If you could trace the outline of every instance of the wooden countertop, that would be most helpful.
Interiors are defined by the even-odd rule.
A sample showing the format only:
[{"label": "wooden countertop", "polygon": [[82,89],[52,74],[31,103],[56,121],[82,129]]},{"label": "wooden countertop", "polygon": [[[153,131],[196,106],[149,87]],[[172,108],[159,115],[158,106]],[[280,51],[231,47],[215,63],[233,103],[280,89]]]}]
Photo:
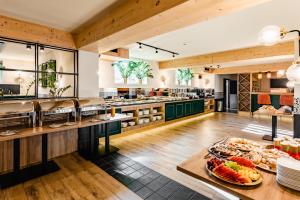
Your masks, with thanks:
[{"label": "wooden countertop", "polygon": [[75,123],[77,124],[69,126],[64,126],[57,128],[50,128],[47,124],[47,126],[31,128],[28,128],[20,129],[19,132],[13,135],[7,136],[0,136],[0,142],[11,140],[39,135],[53,133],[57,133],[57,132],[86,127],[96,125],[112,122],[121,120],[129,118],[128,117],[128,116],[121,114],[116,114],[115,117],[111,117],[109,120],[105,120],[101,121],[91,122],[91,119],[83,120]]},{"label": "wooden countertop", "polygon": [[209,175],[205,167],[207,160],[203,157],[208,154],[207,150],[203,150],[186,161],[178,166],[177,165],[177,170],[182,172],[188,175],[200,180],[217,187],[235,195],[242,199],[261,200],[265,200],[269,199],[276,200],[287,200],[300,199],[300,192],[293,190],[287,188],[280,185],[276,182],[276,175],[262,171],[260,171],[263,176],[263,183],[255,187],[245,187],[235,186],[231,184],[222,181],[216,178]]},{"label": "wooden countertop", "polygon": [[292,95],[293,97],[294,93],[287,93],[273,92],[251,92],[251,94],[262,94],[277,95]]}]

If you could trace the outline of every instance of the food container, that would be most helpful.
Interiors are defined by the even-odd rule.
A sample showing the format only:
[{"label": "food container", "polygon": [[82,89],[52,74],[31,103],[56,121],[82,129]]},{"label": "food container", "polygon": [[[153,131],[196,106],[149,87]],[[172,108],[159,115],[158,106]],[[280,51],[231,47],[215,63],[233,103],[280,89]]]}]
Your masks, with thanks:
[{"label": "food container", "polygon": [[126,115],[129,117],[133,117],[133,113],[127,113]]},{"label": "food container", "polygon": [[274,138],[274,146],[275,148],[280,150],[281,148],[281,143],[282,139],[280,138]]},{"label": "food container", "polygon": [[131,126],[134,126],[135,124],[135,122],[133,121],[127,123]]},{"label": "food container", "polygon": [[152,113],[155,114],[158,112],[157,109],[153,109]]},{"label": "food container", "polygon": [[145,122],[143,123],[149,123],[150,121],[150,119],[149,118],[145,118],[143,121]]},{"label": "food container", "polygon": [[138,114],[140,116],[144,115],[143,114],[143,111],[139,111]]},{"label": "food container", "polygon": [[139,119],[138,122],[138,124],[143,124],[144,122],[144,120],[143,119]]},{"label": "food container", "polygon": [[289,145],[289,152],[290,156],[294,157],[298,155],[298,144],[295,144],[293,143]]},{"label": "food container", "polygon": [[282,144],[281,145],[282,151],[283,151],[287,153],[288,153],[289,149],[289,142],[285,141],[284,141],[280,143]]},{"label": "food container", "polygon": [[161,120],[162,118],[162,116],[156,116],[157,121],[158,120]]},{"label": "food container", "polygon": [[128,125],[128,123],[126,122],[122,122],[121,124],[122,128],[126,128]]},{"label": "food container", "polygon": [[147,109],[143,111],[144,116],[145,115],[149,115],[150,113],[151,112]]},{"label": "food container", "polygon": [[153,116],[152,119],[152,121],[156,121],[157,120],[156,116]]}]

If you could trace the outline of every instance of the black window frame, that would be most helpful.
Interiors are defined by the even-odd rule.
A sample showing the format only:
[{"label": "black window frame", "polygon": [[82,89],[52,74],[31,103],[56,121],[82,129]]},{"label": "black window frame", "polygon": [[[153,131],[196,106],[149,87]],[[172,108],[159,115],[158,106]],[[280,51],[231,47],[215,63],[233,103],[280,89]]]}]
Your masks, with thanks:
[{"label": "black window frame", "polygon": [[[71,49],[60,47],[44,44],[33,42],[2,37],[0,37],[0,41],[6,42],[17,43],[17,44],[30,45],[34,46],[34,55],[35,63],[34,70],[18,69],[4,68],[0,68],[0,71],[16,71],[34,73],[35,83],[35,94],[27,97],[28,96],[20,97],[16,96],[15,98],[11,97],[7,98],[3,97],[3,100],[14,100],[21,99],[19,100],[30,99],[45,99],[66,98],[78,98],[79,89],[78,84],[79,77],[78,54],[78,50],[74,49]],[[73,73],[67,72],[52,72],[59,75],[66,75],[73,76],[74,87],[73,88],[73,96],[53,97],[39,97],[39,75],[42,71],[39,71],[39,51],[38,51],[40,47],[57,50],[72,52],[73,53],[74,61],[74,71]]]}]

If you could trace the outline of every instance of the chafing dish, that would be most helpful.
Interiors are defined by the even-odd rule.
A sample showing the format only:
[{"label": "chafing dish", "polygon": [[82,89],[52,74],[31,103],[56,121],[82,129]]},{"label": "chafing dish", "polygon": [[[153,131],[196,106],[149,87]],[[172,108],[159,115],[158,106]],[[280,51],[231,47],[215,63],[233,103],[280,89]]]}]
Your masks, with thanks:
[{"label": "chafing dish", "polygon": [[81,98],[77,100],[77,104],[78,116],[79,120],[81,120],[83,116],[88,117],[103,114],[107,114],[107,110],[110,109],[110,106],[108,106],[103,98]]},{"label": "chafing dish", "polygon": [[70,121],[71,117],[74,118],[74,122],[76,122],[76,110],[74,100],[70,99],[57,99],[53,100],[42,100],[38,101],[38,106],[37,106],[39,121],[39,126],[43,126],[44,121],[56,121],[61,120],[59,121],[65,120]]},{"label": "chafing dish", "polygon": [[6,101],[0,103],[0,127],[8,130],[9,125],[10,126],[15,126],[13,127],[24,126],[35,127],[36,123],[35,103],[31,101]]}]

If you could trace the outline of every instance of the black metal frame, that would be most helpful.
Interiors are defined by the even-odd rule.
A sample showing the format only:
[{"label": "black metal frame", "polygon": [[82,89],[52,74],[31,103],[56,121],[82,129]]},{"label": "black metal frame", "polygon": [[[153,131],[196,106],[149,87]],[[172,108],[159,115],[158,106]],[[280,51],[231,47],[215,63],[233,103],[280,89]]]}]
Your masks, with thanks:
[{"label": "black metal frame", "polygon": [[[0,37],[0,41],[9,42],[26,45],[28,44],[34,46],[34,55],[35,63],[34,70],[11,69],[4,68],[0,68],[1,71],[16,71],[34,73],[35,75],[35,93],[33,97],[36,99],[47,99],[49,98],[38,97],[39,91],[38,87],[39,83],[38,84],[39,77],[39,73],[42,73],[39,69],[39,48],[42,47],[50,49],[72,52],[73,52],[74,56],[74,71],[73,73],[63,72],[53,72],[53,73],[61,75],[73,75],[74,85],[73,92],[73,96],[61,97],[62,98],[71,98],[78,97],[78,89],[79,91],[78,84],[79,75],[78,72],[78,50],[71,49],[59,47],[48,45],[20,40],[2,37]],[[20,97],[15,97],[18,98],[22,98]]]},{"label": "black metal frame", "polygon": [[149,47],[155,49],[156,50],[156,54],[158,50],[163,51],[169,53],[173,55],[174,58],[176,56],[174,55],[179,55],[179,53],[168,50],[161,48],[157,47],[147,44],[139,42],[136,43],[140,46],[140,48],[143,46]]}]

